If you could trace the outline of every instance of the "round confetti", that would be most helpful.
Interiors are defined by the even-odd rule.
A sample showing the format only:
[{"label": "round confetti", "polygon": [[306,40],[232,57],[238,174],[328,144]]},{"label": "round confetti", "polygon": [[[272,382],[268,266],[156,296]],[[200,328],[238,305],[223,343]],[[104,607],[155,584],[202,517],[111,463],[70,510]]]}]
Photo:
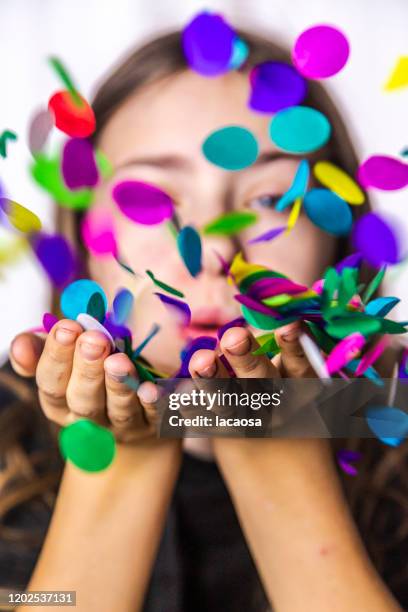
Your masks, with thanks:
[{"label": "round confetti", "polygon": [[182,35],[182,44],[185,57],[190,68],[195,71],[204,76],[210,77],[219,75],[226,72],[230,69],[232,59],[234,52],[234,44],[236,39],[236,35],[234,31],[220,15],[212,14],[208,12],[202,12],[193,19],[184,29]]},{"label": "round confetti", "polygon": [[113,301],[113,320],[115,324],[120,325],[124,324],[130,315],[133,307],[134,302],[134,298],[132,293],[127,289],[125,288],[118,291]]},{"label": "round confetti", "polygon": [[115,440],[111,431],[99,425],[88,419],[80,419],[60,430],[59,437],[59,442],[61,453],[65,459],[70,461],[80,469],[89,472],[97,472],[106,469],[113,461],[115,454]]},{"label": "round confetti", "polygon": [[55,324],[58,323],[59,319],[54,314],[46,312],[43,316],[42,322],[43,326],[47,333],[49,333]]},{"label": "round confetti", "polygon": [[408,436],[408,415],[403,411],[391,406],[374,406],[367,409],[366,414],[366,420],[369,427],[374,434],[384,443],[391,446],[397,446]]},{"label": "round confetti", "polygon": [[383,155],[376,155],[370,157],[361,164],[357,173],[357,178],[360,184],[366,189],[370,187],[386,191],[397,190],[405,188],[408,184],[408,164],[403,162],[397,158]]},{"label": "round confetti", "polygon": [[96,164],[92,145],[89,140],[82,138],[72,138],[67,141],[63,147],[62,160],[62,174],[66,185],[69,189],[74,190],[86,187],[94,187],[98,181],[98,170]]},{"label": "round confetti", "polygon": [[357,205],[363,204],[365,198],[363,192],[357,183],[344,171],[329,161],[319,161],[314,165],[313,172],[315,176],[321,184],[335,192],[340,197],[350,204]]},{"label": "round confetti", "polygon": [[396,229],[389,224],[384,218],[375,213],[367,213],[357,221],[354,227],[352,239],[355,247],[363,256],[368,263],[375,267],[380,267],[385,264],[396,264],[401,260],[400,245]]},{"label": "round confetti", "polygon": [[112,213],[109,209],[96,207],[92,207],[86,213],[81,224],[81,237],[87,249],[95,256],[113,255],[117,256],[117,245],[115,233],[114,220]]},{"label": "round confetti", "polygon": [[63,235],[50,235],[42,233],[36,235],[32,242],[33,251],[52,282],[57,288],[61,288],[72,279],[76,271],[77,265],[75,256],[73,250]]},{"label": "round confetti", "polygon": [[353,220],[351,210],[345,201],[330,190],[317,188],[309,191],[305,196],[303,202],[305,212],[311,221],[320,228],[329,233],[338,236],[346,235],[350,232]]},{"label": "round confetti", "polygon": [[184,226],[177,235],[177,244],[180,255],[185,265],[191,276],[196,277],[202,269],[202,248],[200,234],[191,226]]},{"label": "round confetti", "polygon": [[54,118],[56,127],[69,136],[74,137],[85,138],[89,136],[94,132],[96,125],[95,115],[92,108],[84,98],[78,94],[81,101],[81,104],[76,103],[69,91],[64,90],[56,93],[49,99],[48,107]]},{"label": "round confetti", "polygon": [[247,44],[240,37],[235,37],[233,44],[233,49],[229,64],[229,69],[234,70],[239,69],[244,63],[247,59],[249,54],[249,49]]},{"label": "round confetti", "polygon": [[72,283],[65,288],[61,296],[60,306],[65,317],[75,320],[79,314],[86,313],[88,304],[91,297],[94,293],[100,293],[103,299],[106,311],[107,307],[107,299],[103,290],[96,282],[89,279],[82,279]]},{"label": "round confetti", "polygon": [[35,114],[31,120],[29,128],[28,139],[28,145],[31,153],[34,155],[41,151],[44,147],[48,139],[50,133],[54,125],[54,118],[48,109],[41,109]]},{"label": "round confetti", "polygon": [[329,121],[321,112],[309,107],[303,106],[295,106],[279,111],[272,119],[270,125],[270,136],[275,145],[287,152],[294,153],[306,153],[314,151],[323,146],[329,139],[331,132],[331,127]]},{"label": "round confetti", "polygon": [[252,225],[257,221],[258,217],[256,213],[248,211],[233,211],[217,218],[206,225],[203,229],[203,234],[231,235],[235,234]]},{"label": "round confetti", "polygon": [[344,34],[337,28],[327,25],[317,25],[306,30],[300,34],[295,43],[292,55],[295,66],[300,73],[307,78],[312,79],[322,79],[330,77],[336,74],[343,68],[347,61],[349,56],[350,50],[348,41]]},{"label": "round confetti", "polygon": [[134,222],[146,225],[153,225],[158,224],[173,216],[173,200],[163,191],[154,185],[139,181],[128,180],[116,184],[113,189],[112,194],[114,200],[123,214]]},{"label": "round confetti", "polygon": [[30,233],[39,231],[42,226],[41,222],[37,215],[20,204],[7,198],[2,197],[0,200],[0,207],[6,214],[11,225],[16,229],[24,233]]},{"label": "round confetti", "polygon": [[114,351],[115,349],[115,344],[112,336],[109,330],[101,323],[95,318],[91,315],[87,313],[80,313],[76,318],[77,322],[82,326],[85,331],[97,331],[104,335],[109,341],[111,345],[111,350]]},{"label": "round confetti", "polygon": [[290,65],[286,63],[269,61],[255,66],[252,72],[251,81],[251,92],[249,102],[249,107],[256,111],[268,113],[274,113],[282,109],[300,104],[306,96],[307,92],[307,87],[305,79]]},{"label": "round confetti", "polygon": [[209,135],[202,145],[202,150],[207,160],[215,165],[228,170],[235,171],[243,169],[251,165],[256,161],[258,154],[258,144],[256,139],[252,133],[245,128],[238,126],[229,126],[220,129]]}]

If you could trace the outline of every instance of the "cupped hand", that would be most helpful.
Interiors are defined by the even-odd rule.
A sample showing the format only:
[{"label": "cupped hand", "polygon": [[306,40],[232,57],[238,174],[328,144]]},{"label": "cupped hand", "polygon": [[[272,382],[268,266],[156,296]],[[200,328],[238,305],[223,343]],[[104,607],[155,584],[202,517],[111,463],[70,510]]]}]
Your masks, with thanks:
[{"label": "cupped hand", "polygon": [[15,371],[20,375],[28,377],[35,376],[38,388],[40,404],[47,418],[63,427],[81,418],[88,418],[112,430],[118,442],[132,442],[156,436],[155,419],[156,415],[155,404],[158,398],[158,387],[152,382],[143,382],[136,391],[128,386],[124,381],[127,376],[136,377],[136,369],[125,353],[110,354],[111,349],[109,340],[101,333],[96,331],[84,331],[78,322],[66,319],[58,322],[51,330],[47,337],[43,338],[29,333],[23,333],[16,337],[11,345],[10,360]]}]

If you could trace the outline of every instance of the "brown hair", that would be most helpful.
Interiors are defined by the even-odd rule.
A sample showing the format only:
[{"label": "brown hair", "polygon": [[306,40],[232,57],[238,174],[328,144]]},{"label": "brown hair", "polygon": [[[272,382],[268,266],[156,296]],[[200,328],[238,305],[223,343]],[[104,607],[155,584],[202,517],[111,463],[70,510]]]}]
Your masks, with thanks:
[{"label": "brown hair", "polygon": [[[408,481],[406,445],[396,448],[386,447],[376,440],[352,440],[347,444],[348,448],[361,449],[363,454],[358,477],[345,479],[345,489],[366,545],[375,563],[391,588],[400,593],[402,588],[407,588],[407,575],[406,564],[402,563],[400,569],[395,569],[390,562],[391,554],[395,555],[408,538]],[[101,131],[123,102],[138,89],[149,83],[179,73],[187,68],[180,43],[180,32],[174,32],[155,39],[134,52],[112,72],[97,90],[93,103],[98,126],[93,139],[96,145]],[[33,426],[33,421],[26,418],[29,411],[24,408],[28,403],[33,404],[33,397],[22,394],[2,415],[3,425],[0,429],[0,446],[3,450],[3,455],[12,456],[13,449],[20,448],[20,463],[26,465],[26,476],[17,478],[12,468],[8,467],[10,481],[0,503],[0,522],[12,506],[46,494],[53,480],[39,479],[37,485],[33,486],[33,474],[28,466],[34,464],[34,457],[21,459],[21,447],[18,442],[23,432]],[[345,125],[326,90],[318,82],[309,82],[309,95],[305,103],[322,111],[330,120],[333,130],[329,152],[330,159],[354,176],[357,166],[357,157]],[[290,61],[289,53],[269,40],[242,31],[238,34],[247,42],[250,51],[248,60],[242,70],[246,70],[260,62],[268,60]],[[57,211],[59,227],[79,246],[78,222],[79,216],[58,206]],[[353,251],[348,237],[338,241],[337,260]],[[370,207],[368,200],[363,206],[353,207],[354,218],[364,214]],[[372,271],[364,268],[362,281],[367,282],[372,275]],[[336,440],[332,447],[346,446],[346,442]],[[7,536],[4,525],[0,525],[0,535]],[[7,472],[2,471],[0,483],[4,484]],[[9,438],[9,431],[14,431],[14,435]],[[25,420],[19,420],[24,412]]]}]

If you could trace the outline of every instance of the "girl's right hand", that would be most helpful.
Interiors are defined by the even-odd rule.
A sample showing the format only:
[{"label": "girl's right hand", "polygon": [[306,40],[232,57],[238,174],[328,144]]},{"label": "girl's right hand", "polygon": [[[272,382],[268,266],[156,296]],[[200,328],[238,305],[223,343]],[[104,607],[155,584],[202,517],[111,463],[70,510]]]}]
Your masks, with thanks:
[{"label": "girl's right hand", "polygon": [[63,427],[81,418],[88,418],[110,429],[118,442],[127,443],[156,436],[155,419],[157,415],[154,405],[158,398],[158,387],[152,382],[143,382],[136,392],[123,382],[127,374],[136,378],[136,369],[125,353],[110,354],[110,342],[102,333],[95,331],[84,331],[78,322],[66,319],[58,322],[51,330],[45,339],[31,333],[22,333],[13,340],[10,351],[10,361],[17,374],[28,377],[35,376],[38,388],[40,404],[47,418]]}]

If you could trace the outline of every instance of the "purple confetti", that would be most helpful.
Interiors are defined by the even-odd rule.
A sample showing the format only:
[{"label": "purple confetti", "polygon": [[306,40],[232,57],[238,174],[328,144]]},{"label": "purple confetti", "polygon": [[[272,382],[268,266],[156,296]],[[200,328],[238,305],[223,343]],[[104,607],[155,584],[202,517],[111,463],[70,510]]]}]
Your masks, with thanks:
[{"label": "purple confetti", "polygon": [[174,376],[174,378],[190,378],[190,375],[188,367],[192,356],[195,352],[201,349],[215,350],[217,343],[217,339],[207,336],[200,336],[189,342],[183,353],[182,362],[179,370]]},{"label": "purple confetti", "polygon": [[357,178],[362,187],[366,189],[370,187],[385,191],[398,190],[408,186],[408,164],[403,162],[397,158],[383,155],[375,155],[370,157],[361,164],[357,173]]},{"label": "purple confetti", "polygon": [[166,193],[159,188],[151,184],[139,181],[128,180],[116,184],[113,189],[112,194],[114,200],[123,214],[134,222],[146,225],[153,225],[158,224],[172,217],[173,213],[173,201]]},{"label": "purple confetti", "polygon": [[340,274],[346,267],[355,268],[359,268],[361,264],[362,260],[362,254],[360,253],[354,253],[341,260],[335,267],[336,271]]},{"label": "purple confetti", "polygon": [[227,72],[230,68],[230,62],[233,52],[234,42],[236,38],[236,34],[232,28],[227,24],[221,16],[206,12],[202,12],[195,17],[184,29],[182,35],[182,44],[185,57],[190,68],[202,75],[210,77],[219,75]]},{"label": "purple confetti", "polygon": [[98,181],[98,171],[95,160],[92,143],[87,139],[81,138],[71,138],[64,145],[62,156],[62,173],[66,186],[72,190],[80,189],[86,187],[94,187]]},{"label": "purple confetti", "polygon": [[53,283],[57,288],[61,288],[72,279],[76,271],[77,263],[72,248],[64,237],[60,235],[48,235],[44,233],[37,233],[32,242],[33,249],[39,261]]},{"label": "purple confetti", "polygon": [[282,318],[279,312],[255,300],[249,296],[244,294],[236,294],[234,297],[238,302],[242,304],[246,307],[252,310],[259,312],[268,316],[278,318]]},{"label": "purple confetti", "polygon": [[375,213],[367,213],[355,223],[353,234],[353,243],[355,247],[362,255],[368,263],[375,267],[380,267],[386,264],[395,264],[399,262],[401,257],[399,242],[397,235],[396,228],[392,227],[379,215]]},{"label": "purple confetti", "polygon": [[244,327],[248,326],[246,320],[242,317],[238,317],[228,322],[221,326],[217,329],[217,336],[220,341],[222,337],[227,330],[228,329],[234,327]]},{"label": "purple confetti", "polygon": [[308,288],[302,285],[295,283],[289,279],[278,277],[274,277],[270,278],[262,278],[252,284],[249,291],[249,295],[255,299],[260,300],[277,295],[284,294],[296,294],[308,291]]},{"label": "purple confetti", "polygon": [[164,305],[167,306],[177,313],[180,317],[181,314],[181,320],[182,324],[186,326],[189,325],[191,318],[191,312],[190,308],[187,303],[181,301],[171,296],[166,295],[159,292],[154,292],[159,298]]},{"label": "purple confetti", "polygon": [[273,228],[262,234],[248,241],[248,244],[253,244],[261,242],[271,241],[272,240],[284,232],[287,228],[287,226],[280,226],[282,227]]},{"label": "purple confetti", "polygon": [[250,108],[256,111],[267,113],[274,113],[284,108],[301,104],[307,93],[307,87],[305,79],[290,64],[279,62],[268,61],[255,66],[250,75],[251,88],[251,93],[249,101]]},{"label": "purple confetti", "polygon": [[132,335],[131,332],[127,326],[115,323],[112,312],[107,312],[103,325],[113,338],[123,338],[127,337],[131,338]]},{"label": "purple confetti", "polygon": [[43,326],[47,333],[49,333],[53,327],[59,320],[54,314],[50,313],[46,312],[48,313],[44,313],[42,321]]}]

